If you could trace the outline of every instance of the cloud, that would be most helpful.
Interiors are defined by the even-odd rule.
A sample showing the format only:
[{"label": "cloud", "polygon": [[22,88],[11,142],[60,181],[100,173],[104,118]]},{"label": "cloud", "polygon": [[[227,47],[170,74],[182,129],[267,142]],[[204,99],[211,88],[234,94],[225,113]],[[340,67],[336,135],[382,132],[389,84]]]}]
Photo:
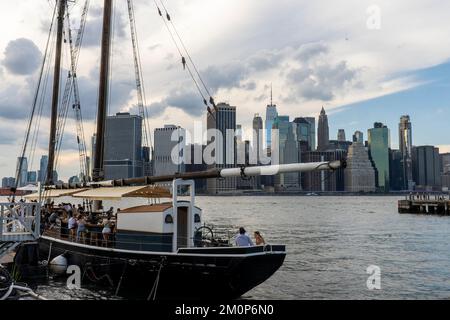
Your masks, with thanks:
[{"label": "cloud", "polygon": [[16,75],[29,75],[34,73],[38,68],[41,63],[42,55],[39,49],[34,43],[33,41],[25,38],[20,38],[9,42],[5,50],[4,54],[5,58],[3,59],[2,64],[11,74]]},{"label": "cloud", "polygon": [[296,67],[291,67],[286,75],[286,84],[290,91],[288,97],[284,99],[287,102],[310,101],[310,100],[331,101],[339,94],[343,94],[348,88],[353,87],[361,88],[361,82],[357,79],[362,70],[349,67],[346,61],[333,62],[329,48],[323,43],[313,43],[304,45],[299,47],[294,55],[297,65]]},{"label": "cloud", "polygon": [[[165,98],[158,102],[155,102],[147,106],[148,117],[152,118],[160,116],[165,112],[167,108],[172,107],[183,111],[187,114],[195,116],[200,116],[205,113],[206,107],[203,102],[199,95],[196,91],[185,89],[177,89],[171,91]],[[139,114],[139,111],[137,105],[134,105],[128,112],[135,114]]]},{"label": "cloud", "polygon": [[[102,30],[103,24],[103,12],[101,7],[94,7],[90,9],[90,14],[86,24],[83,40],[83,47],[96,47],[100,45],[101,41]],[[128,32],[126,31],[127,25],[125,18],[125,13],[121,11],[117,10],[114,15],[114,41],[118,40],[122,40],[127,37]]]}]

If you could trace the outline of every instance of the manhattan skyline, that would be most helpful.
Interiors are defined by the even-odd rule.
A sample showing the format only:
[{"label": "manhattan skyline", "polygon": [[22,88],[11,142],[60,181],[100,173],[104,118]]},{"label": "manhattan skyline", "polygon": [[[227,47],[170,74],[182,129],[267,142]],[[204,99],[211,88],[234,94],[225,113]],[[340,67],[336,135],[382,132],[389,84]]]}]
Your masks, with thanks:
[{"label": "manhattan skyline", "polygon": [[[369,1],[348,1],[337,9],[321,1],[313,4],[300,1],[248,1],[217,1],[213,2],[197,1],[188,2],[174,1],[169,4],[169,9],[193,54],[216,99],[237,106],[237,122],[251,129],[254,113],[265,114],[265,107],[270,101],[270,83],[273,83],[274,101],[280,114],[293,118],[313,116],[317,118],[322,106],[328,111],[331,138],[335,137],[338,129],[345,129],[347,137],[358,130],[366,134],[375,122],[381,122],[393,130],[397,127],[399,115],[409,114],[414,125],[413,138],[414,145],[436,145],[443,152],[450,151],[447,118],[450,108],[450,46],[447,42],[450,27],[446,21],[447,4],[434,5],[401,0],[394,5],[387,1],[379,1],[381,28],[374,30],[367,27]],[[52,9],[47,2],[23,0],[15,3],[2,2],[0,9],[9,13],[1,23],[4,31],[0,37],[0,146],[5,151],[0,157],[0,176],[12,176],[16,166],[10,155],[18,156],[31,101]],[[206,122],[206,112],[180,65],[173,47],[152,5],[137,0],[137,25],[142,47],[146,49],[143,61],[152,130],[172,122],[189,130],[195,120]],[[135,97],[131,52],[125,6],[117,5],[117,21],[113,81],[114,93],[111,100],[110,115],[120,111],[134,111]],[[99,10],[92,10],[88,20],[88,34],[81,56],[79,72],[83,113],[86,120],[86,137],[93,134],[98,80],[97,56],[99,41]],[[64,144],[65,150],[58,171],[64,179],[73,175],[78,165],[74,121],[70,119]],[[47,127],[43,124],[36,154],[44,154],[48,142]],[[274,5],[284,14],[271,15]],[[205,24],[216,26],[205,31]],[[393,138],[392,147],[397,148],[397,141]],[[94,9],[100,2],[93,1]]]}]

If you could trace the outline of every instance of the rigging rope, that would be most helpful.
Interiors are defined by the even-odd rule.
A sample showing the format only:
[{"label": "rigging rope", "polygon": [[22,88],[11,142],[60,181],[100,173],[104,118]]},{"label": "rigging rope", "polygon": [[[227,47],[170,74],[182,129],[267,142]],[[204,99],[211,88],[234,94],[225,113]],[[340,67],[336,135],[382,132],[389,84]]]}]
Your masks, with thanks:
[{"label": "rigging rope", "polygon": [[[144,146],[149,147],[151,153],[153,150],[153,144],[148,121],[149,116],[148,115],[147,103],[145,87],[142,66],[139,41],[137,33],[136,20],[135,15],[134,4],[132,0],[127,0],[128,6],[130,25],[133,48],[134,58],[135,62],[136,80],[137,91],[138,99],[138,103],[143,121],[143,132]],[[152,154],[150,154],[151,159]]]},{"label": "rigging rope", "polygon": [[[187,70],[197,89],[203,100],[203,102],[207,108],[208,112],[214,117],[214,115],[206,98],[200,87],[200,86],[184,56],[179,44],[176,40],[174,34],[170,28],[167,21],[171,22],[171,17],[166,10],[166,17],[164,17],[160,8],[156,0],[153,0],[158,11],[158,13],[162,19],[167,30],[176,48],[179,53],[182,60],[183,68]],[[215,102],[213,105],[214,99],[210,96],[210,102],[216,110]],[[191,58],[190,62],[194,65]]]},{"label": "rigging rope", "polygon": [[26,154],[32,126],[41,87],[42,79],[44,72],[48,56],[48,52],[54,24],[56,16],[57,9],[57,5],[55,4],[48,37],[43,59],[39,76],[38,84],[35,93],[33,101],[32,108],[29,119],[28,123],[27,128],[23,142],[20,155],[21,155],[19,163],[16,174],[16,178],[15,185],[13,189],[13,200],[15,200],[15,193],[20,182],[22,168],[23,166],[23,161]]},{"label": "rigging rope", "polygon": [[173,29],[183,48],[197,75],[201,82],[206,92],[210,98],[210,102],[213,106],[216,110],[217,109],[213,98],[201,75],[188,50],[177,29],[170,14],[169,14],[165,4],[164,5],[164,0],[160,0],[161,3],[166,13],[166,17],[167,19],[170,23]]}]

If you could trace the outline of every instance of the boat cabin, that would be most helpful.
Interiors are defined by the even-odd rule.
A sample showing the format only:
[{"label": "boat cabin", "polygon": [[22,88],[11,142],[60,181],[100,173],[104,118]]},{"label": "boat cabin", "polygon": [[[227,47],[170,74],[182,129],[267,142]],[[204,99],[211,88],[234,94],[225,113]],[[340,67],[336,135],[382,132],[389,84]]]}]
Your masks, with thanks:
[{"label": "boat cabin", "polygon": [[168,203],[139,206],[123,210],[117,213],[117,218],[115,240],[117,249],[121,249],[137,251],[146,251],[169,252],[176,251],[181,248],[185,248],[194,247],[199,236],[196,232],[202,225],[201,216],[202,212],[200,208],[192,206],[189,201],[179,201],[174,211],[174,203]]}]

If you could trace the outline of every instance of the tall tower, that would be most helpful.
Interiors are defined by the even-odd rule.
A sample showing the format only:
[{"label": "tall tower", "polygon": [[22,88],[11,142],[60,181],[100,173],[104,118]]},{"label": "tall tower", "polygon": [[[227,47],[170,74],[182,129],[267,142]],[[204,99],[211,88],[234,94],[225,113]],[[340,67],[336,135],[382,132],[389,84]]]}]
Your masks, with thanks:
[{"label": "tall tower", "polygon": [[329,146],[329,131],[328,118],[324,108],[322,106],[322,109],[319,117],[318,128],[318,151],[326,151]]},{"label": "tall tower", "polygon": [[374,164],[376,169],[377,179],[377,186],[381,192],[389,192],[390,182],[389,154],[390,144],[390,134],[389,130],[386,126],[381,123],[375,123],[373,128],[368,130],[368,137],[369,153],[370,157]]},{"label": "tall tower", "polygon": [[257,163],[254,164],[260,164],[261,156],[262,156],[261,152],[263,147],[263,141],[261,135],[263,128],[263,121],[259,114],[255,114],[253,121],[253,147],[255,151],[255,154],[257,158]]},{"label": "tall tower", "polygon": [[[237,127],[236,120],[236,107],[225,103],[219,103],[216,108],[212,110],[212,113],[208,113],[207,118],[207,127],[208,131],[215,130],[216,134],[221,135],[222,138],[216,137],[208,137],[207,148],[205,149],[205,153],[211,152],[214,162],[214,164],[209,164],[208,169],[216,169],[231,168],[235,167],[236,153],[236,131]],[[237,179],[233,177],[232,178],[218,179],[209,179],[207,182],[208,193],[213,194],[217,194],[227,192],[235,192],[237,185]],[[234,135],[232,138],[226,133],[233,131]]]},{"label": "tall tower", "polygon": [[344,142],[346,141],[346,137],[345,130],[343,129],[339,129],[338,132],[337,138],[338,142]]},{"label": "tall tower", "polygon": [[277,106],[273,104],[273,90],[271,87],[271,100],[270,105],[267,105],[266,112],[266,124],[265,122],[266,128],[266,139],[267,147],[270,151],[272,143],[272,128],[274,121],[278,116]]},{"label": "tall tower", "polygon": [[26,157],[20,157],[17,159],[16,176],[18,177],[17,186],[22,187],[26,186],[28,178],[28,161]]},{"label": "tall tower", "polygon": [[402,162],[404,182],[404,190],[411,190],[414,188],[414,184],[412,172],[412,126],[409,115],[405,115],[400,118],[399,129],[399,148],[402,155]]}]

